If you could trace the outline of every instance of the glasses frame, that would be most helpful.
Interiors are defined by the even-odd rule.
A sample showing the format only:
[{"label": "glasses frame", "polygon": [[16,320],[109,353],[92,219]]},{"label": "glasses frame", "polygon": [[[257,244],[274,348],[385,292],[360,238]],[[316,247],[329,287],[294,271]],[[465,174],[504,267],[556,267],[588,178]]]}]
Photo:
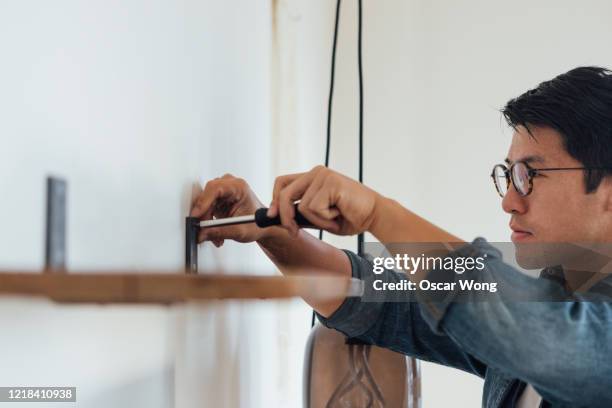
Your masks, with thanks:
[{"label": "glasses frame", "polygon": [[[493,169],[490,175],[494,184],[496,190],[502,199],[506,195],[501,192],[495,180],[495,172],[498,167],[503,170],[506,180],[506,188],[509,192],[511,182],[515,189],[520,196],[524,197],[530,194],[533,189],[533,178],[539,175],[540,172],[553,171],[580,170],[612,170],[612,167],[568,167],[546,168],[534,168],[529,165],[528,162],[519,160],[513,163],[508,167],[502,163],[494,165]],[[523,194],[517,189],[512,170],[518,163],[524,164],[527,169],[528,183],[528,191]]]}]

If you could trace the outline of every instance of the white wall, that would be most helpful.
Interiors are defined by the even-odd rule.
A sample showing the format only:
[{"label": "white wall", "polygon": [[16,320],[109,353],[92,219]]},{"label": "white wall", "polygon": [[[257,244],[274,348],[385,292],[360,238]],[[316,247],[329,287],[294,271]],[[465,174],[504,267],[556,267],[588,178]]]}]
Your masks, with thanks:
[{"label": "white wall", "polygon": [[[365,150],[365,182],[377,190],[398,200],[410,209],[465,239],[483,236],[492,241],[509,241],[508,218],[501,210],[501,204],[489,178],[492,165],[505,159],[510,138],[498,110],[510,99],[546,80],[579,65],[595,65],[612,66],[612,57],[607,51],[612,33],[609,17],[612,13],[612,3],[605,1],[558,1],[444,0],[364,0]],[[357,138],[356,1],[342,1],[340,65],[337,80],[337,99],[334,124],[333,167],[356,177]],[[463,372],[423,363],[423,399],[425,407],[476,406],[480,404],[482,381]]]},{"label": "white wall", "polygon": [[[0,1],[0,175],[0,268],[39,269],[43,264],[44,204],[44,179],[47,174],[60,175],[68,180],[68,269],[130,269],[139,271],[182,268],[184,261],[184,218],[188,212],[192,185],[231,172],[245,177],[264,201],[269,196],[272,182],[270,124],[271,7],[269,0],[211,1],[20,1]],[[287,303],[190,305],[184,308],[132,307],[68,307],[4,297],[0,302],[0,361],[0,385],[76,385],[82,407],[113,406],[205,406],[298,406],[301,399],[301,368],[303,345],[309,326],[309,312],[301,301]],[[204,244],[200,253],[200,268],[218,267],[252,273],[272,273],[274,269],[255,245],[228,245],[217,251]]]}]

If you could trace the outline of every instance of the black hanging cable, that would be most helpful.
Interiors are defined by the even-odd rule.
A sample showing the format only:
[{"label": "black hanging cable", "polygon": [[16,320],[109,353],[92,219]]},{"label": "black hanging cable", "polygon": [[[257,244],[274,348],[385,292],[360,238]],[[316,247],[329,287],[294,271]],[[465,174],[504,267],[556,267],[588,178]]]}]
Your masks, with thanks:
[{"label": "black hanging cable", "polygon": [[[333,406],[339,402],[342,396],[348,393],[357,385],[366,395],[367,399],[377,405],[386,406],[385,401],[379,386],[374,380],[368,362],[369,346],[356,339],[346,338],[351,366],[351,370],[340,383],[332,395],[326,406]],[[358,159],[359,165],[359,182],[363,184],[363,118],[364,104],[362,54],[362,0],[358,0],[358,66],[359,88],[359,155]],[[328,105],[327,140],[325,165],[328,166],[331,134],[331,119],[337,38],[340,4],[340,0],[337,1],[335,25],[332,58],[330,89]],[[354,362],[354,351],[358,352],[362,350],[362,369],[358,371]],[[360,233],[358,237],[358,254],[362,256],[363,250],[364,234]],[[370,382],[369,387],[359,379],[362,372]],[[311,327],[315,325],[315,314],[313,310]],[[319,239],[322,239],[323,231],[322,228],[319,232]]]},{"label": "black hanging cable", "polygon": [[[334,32],[332,50],[331,62],[330,85],[328,100],[327,123],[326,143],[325,166],[328,167],[330,159],[331,131],[331,122],[333,103],[333,99],[335,79],[335,71],[336,57],[337,43],[339,24],[341,0],[337,0],[336,6],[335,19]],[[321,239],[322,237],[323,229],[319,231]]]},{"label": "black hanging cable", "polygon": [[[359,182],[363,184],[363,120],[364,102],[363,79],[362,52],[362,0],[358,0],[358,70],[359,92],[359,160],[358,158],[359,166]],[[361,257],[363,254],[364,238],[364,233],[360,233],[358,236],[358,243],[357,247],[358,253]]]},{"label": "black hanging cable", "polygon": [[[331,61],[330,85],[328,99],[327,123],[326,142],[325,163],[325,167],[329,167],[330,156],[331,134],[331,123],[333,100],[335,77],[335,72],[336,54],[340,12],[341,0],[337,0],[336,5],[334,30]],[[311,327],[313,327],[315,323],[315,313],[313,309],[311,323]],[[323,229],[319,229],[319,240],[323,240]]]}]

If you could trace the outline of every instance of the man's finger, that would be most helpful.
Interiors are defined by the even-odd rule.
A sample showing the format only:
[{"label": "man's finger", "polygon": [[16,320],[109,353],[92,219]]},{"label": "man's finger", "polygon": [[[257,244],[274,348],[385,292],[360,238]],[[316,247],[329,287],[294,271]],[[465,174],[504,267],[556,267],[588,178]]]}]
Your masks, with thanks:
[{"label": "man's finger", "polygon": [[205,213],[212,213],[209,211],[219,196],[223,193],[222,189],[218,183],[215,179],[207,182],[203,190],[199,195],[195,201],[190,213],[190,216],[198,218],[204,218]]},{"label": "man's finger", "polygon": [[280,191],[278,198],[278,210],[281,220],[281,225],[288,229],[292,235],[296,235],[298,230],[298,226],[294,219],[295,215],[294,201],[300,199],[316,176],[316,172],[310,172],[304,174],[296,179]]},{"label": "man's finger", "polygon": [[320,217],[329,220],[331,220],[337,217],[341,214],[339,209],[333,205],[332,200],[331,192],[324,187],[318,191],[318,192],[312,199],[309,204],[310,210]]},{"label": "man's finger", "polygon": [[316,227],[320,228],[333,233],[337,233],[339,230],[339,224],[332,219],[326,219],[320,216],[315,212],[304,207],[300,207],[301,203],[298,206],[299,211]]},{"label": "man's finger", "polygon": [[198,243],[201,243],[205,241],[211,241],[229,239],[236,239],[239,235],[236,226],[224,226],[222,227],[212,227],[204,228],[200,229],[198,236]]},{"label": "man's finger", "polygon": [[268,217],[275,217],[278,213],[278,197],[281,190],[298,178],[306,173],[294,173],[296,174],[291,174],[277,177],[275,180],[272,195],[272,200],[269,207],[267,214]]},{"label": "man's finger", "polygon": [[211,219],[218,199],[232,197],[238,198],[239,192],[235,185],[227,182],[221,183],[218,181],[209,181],[206,185],[202,193],[201,192],[191,211],[191,216],[203,219]]},{"label": "man's finger", "polygon": [[[315,215],[311,208],[311,202],[313,198],[319,191],[324,182],[325,176],[321,173],[315,175],[313,180],[302,196],[298,205],[298,209],[308,220]],[[310,221],[314,223],[314,219]]]}]

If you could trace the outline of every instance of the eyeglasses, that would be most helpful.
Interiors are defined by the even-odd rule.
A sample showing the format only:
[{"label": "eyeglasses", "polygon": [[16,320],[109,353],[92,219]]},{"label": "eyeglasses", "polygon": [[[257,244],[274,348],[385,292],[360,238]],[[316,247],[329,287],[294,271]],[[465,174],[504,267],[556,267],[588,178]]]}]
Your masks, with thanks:
[{"label": "eyeglasses", "polygon": [[606,167],[574,167],[552,168],[533,168],[523,161],[515,161],[509,168],[502,164],[498,164],[494,166],[491,175],[493,182],[498,193],[503,198],[507,192],[510,186],[511,181],[520,196],[527,196],[533,191],[533,177],[538,176],[540,172],[551,171],[578,170],[611,170],[612,168]]}]

